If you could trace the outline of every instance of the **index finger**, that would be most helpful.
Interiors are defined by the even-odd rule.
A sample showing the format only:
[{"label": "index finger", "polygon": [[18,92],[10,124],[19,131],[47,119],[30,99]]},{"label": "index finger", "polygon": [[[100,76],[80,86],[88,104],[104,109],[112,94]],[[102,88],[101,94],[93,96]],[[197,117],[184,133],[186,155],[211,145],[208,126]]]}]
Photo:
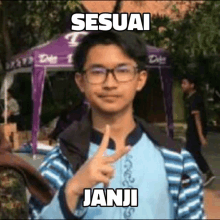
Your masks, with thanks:
[{"label": "index finger", "polygon": [[121,158],[131,150],[131,146],[128,146],[119,151],[118,149],[116,152],[116,153],[110,156],[107,156],[105,157],[107,162],[109,163],[113,163],[120,159]]},{"label": "index finger", "polygon": [[106,129],[101,143],[99,148],[97,152],[97,155],[102,156],[103,156],[103,154],[106,150],[108,146],[110,137],[110,126],[108,125],[106,125]]}]

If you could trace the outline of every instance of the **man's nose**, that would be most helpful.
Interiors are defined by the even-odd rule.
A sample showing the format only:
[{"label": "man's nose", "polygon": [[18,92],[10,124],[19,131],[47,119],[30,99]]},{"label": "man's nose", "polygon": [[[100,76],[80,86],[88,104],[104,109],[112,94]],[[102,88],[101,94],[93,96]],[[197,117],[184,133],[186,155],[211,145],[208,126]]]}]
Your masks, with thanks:
[{"label": "man's nose", "polygon": [[111,87],[116,87],[118,83],[116,78],[115,77],[114,73],[112,71],[108,73],[104,82],[104,86]]}]

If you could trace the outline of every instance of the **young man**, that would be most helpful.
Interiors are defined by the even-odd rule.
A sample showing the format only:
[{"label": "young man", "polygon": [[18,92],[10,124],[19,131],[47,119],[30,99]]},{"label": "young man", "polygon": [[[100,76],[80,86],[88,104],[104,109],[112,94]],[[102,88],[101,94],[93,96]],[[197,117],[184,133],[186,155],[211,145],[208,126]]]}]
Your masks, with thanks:
[{"label": "young man", "polygon": [[[91,112],[79,122],[72,123],[59,137],[60,145],[48,154],[40,168],[42,175],[49,180],[53,187],[57,192],[52,201],[46,206],[41,205],[33,196],[30,201],[30,210],[32,218],[49,219],[137,219],[192,219],[196,218],[200,219],[204,217],[202,180],[198,167],[188,152],[175,143],[164,134],[159,132],[154,126],[146,123],[141,119],[133,116],[133,101],[136,93],[143,88],[147,80],[148,75],[145,69],[147,62],[146,44],[136,34],[128,32],[117,32],[113,31],[103,32],[92,32],[83,38],[74,55],[75,80],[79,88],[91,105]],[[117,207],[82,207],[84,189],[103,188],[138,189],[138,207]]]},{"label": "young man", "polygon": [[187,95],[186,99],[187,109],[187,124],[188,126],[186,134],[187,141],[186,148],[192,155],[196,161],[199,167],[204,174],[206,174],[206,179],[204,185],[205,186],[206,186],[212,182],[215,178],[215,177],[203,156],[202,157],[201,150],[201,146],[207,146],[207,137],[206,139],[207,131],[207,122],[204,102],[201,95],[197,92],[196,84],[196,78],[190,75],[188,75],[182,79],[182,88],[183,92]]}]

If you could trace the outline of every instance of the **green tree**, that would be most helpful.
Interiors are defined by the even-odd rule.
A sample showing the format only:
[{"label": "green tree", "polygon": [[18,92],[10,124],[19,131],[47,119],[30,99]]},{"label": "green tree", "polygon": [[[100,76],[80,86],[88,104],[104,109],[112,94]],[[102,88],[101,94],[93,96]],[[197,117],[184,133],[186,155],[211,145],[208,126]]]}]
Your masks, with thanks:
[{"label": "green tree", "polygon": [[19,0],[15,1],[0,1],[0,47],[1,51],[0,56],[0,60],[4,68],[6,61],[10,59],[12,55],[17,53],[28,49],[40,43],[42,43],[50,39],[56,35],[65,32],[71,25],[67,26],[70,22],[71,14],[76,11],[82,11],[83,9],[79,1],[72,1],[68,0],[58,1],[43,0],[45,1],[36,0],[32,1]]},{"label": "green tree", "polygon": [[184,71],[188,71],[190,68],[190,66],[194,66],[195,73],[200,77],[203,82],[207,82],[214,86],[218,83],[219,84],[220,80],[218,72],[219,67],[220,37],[220,1],[206,1],[202,4],[198,5],[194,11],[189,11],[186,15],[183,20],[172,22],[170,31],[173,30],[170,39],[170,43],[169,48],[173,56],[173,61],[175,66],[176,74],[183,74]]},{"label": "green tree", "polygon": [[[220,76],[219,72],[220,68],[220,7],[220,1],[206,1],[202,4],[197,4],[193,10],[189,7],[188,11],[185,15],[183,19],[171,20],[169,17],[156,15],[152,17],[151,24],[151,31],[146,31],[142,33],[148,43],[155,46],[164,48],[170,51],[173,63],[174,70],[173,73],[177,78],[190,71],[198,76],[203,83],[209,83],[213,87],[219,87],[220,81]],[[180,12],[174,4],[173,13],[177,13],[177,18]]]}]

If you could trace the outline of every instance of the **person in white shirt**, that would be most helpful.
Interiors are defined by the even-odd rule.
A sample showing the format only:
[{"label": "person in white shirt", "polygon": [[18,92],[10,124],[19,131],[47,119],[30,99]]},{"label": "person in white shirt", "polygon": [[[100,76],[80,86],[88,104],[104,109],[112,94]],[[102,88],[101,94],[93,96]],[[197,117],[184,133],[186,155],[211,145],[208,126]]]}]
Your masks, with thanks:
[{"label": "person in white shirt", "polygon": [[6,109],[3,111],[2,116],[4,119],[5,115],[6,114],[7,114],[6,116],[8,120],[9,123],[16,123],[19,130],[22,128],[21,118],[20,113],[20,109],[19,105],[17,101],[13,96],[13,94],[12,89],[8,89],[7,92],[7,98],[8,96],[7,105],[7,112]]}]

